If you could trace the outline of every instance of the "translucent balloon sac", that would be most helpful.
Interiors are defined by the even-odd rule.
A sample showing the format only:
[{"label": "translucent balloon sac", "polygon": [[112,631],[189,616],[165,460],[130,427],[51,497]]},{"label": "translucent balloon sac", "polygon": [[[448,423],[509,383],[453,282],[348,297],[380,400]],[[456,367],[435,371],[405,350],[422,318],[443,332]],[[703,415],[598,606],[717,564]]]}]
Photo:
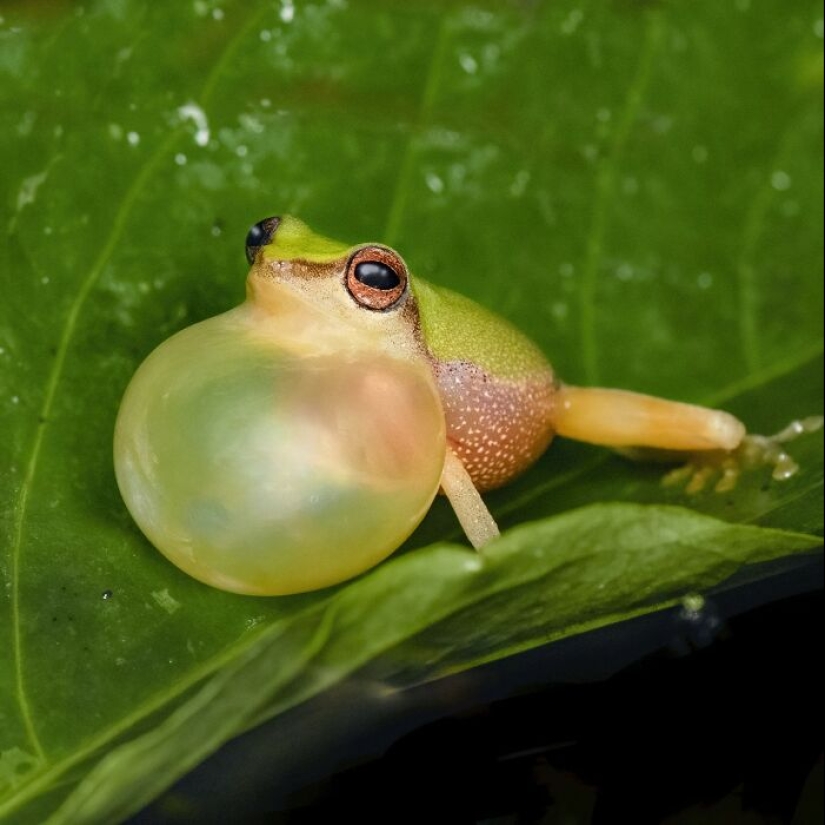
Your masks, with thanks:
[{"label": "translucent balloon sac", "polygon": [[377,564],[396,549],[422,520],[438,490],[446,446],[444,415],[428,365],[378,352],[296,353],[253,331],[241,311],[235,310],[184,330],[159,346],[139,368],[123,399],[115,431],[115,467],[119,487],[130,513],[150,541],[178,567],[207,584],[239,593],[269,595],[303,592],[341,582]]}]

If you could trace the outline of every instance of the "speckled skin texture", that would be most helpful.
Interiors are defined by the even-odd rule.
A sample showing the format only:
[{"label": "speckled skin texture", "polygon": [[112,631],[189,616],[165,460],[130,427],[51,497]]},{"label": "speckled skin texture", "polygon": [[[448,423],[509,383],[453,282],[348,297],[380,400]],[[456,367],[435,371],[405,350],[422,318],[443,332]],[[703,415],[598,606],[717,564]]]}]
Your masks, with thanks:
[{"label": "speckled skin texture", "polygon": [[479,367],[466,361],[453,360],[446,362],[433,361],[433,369],[445,414],[448,441],[468,472],[475,486],[481,491],[489,490],[506,484],[536,460],[548,446],[554,434],[551,422],[555,389],[553,375],[549,370],[516,380],[495,378]]}]

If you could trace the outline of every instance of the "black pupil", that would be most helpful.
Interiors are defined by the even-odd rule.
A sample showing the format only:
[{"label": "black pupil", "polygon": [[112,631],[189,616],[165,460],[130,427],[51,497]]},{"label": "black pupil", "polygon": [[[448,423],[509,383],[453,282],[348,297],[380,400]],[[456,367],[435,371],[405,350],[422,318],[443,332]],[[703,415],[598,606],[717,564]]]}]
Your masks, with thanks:
[{"label": "black pupil", "polygon": [[375,261],[365,261],[358,264],[355,269],[355,276],[357,280],[366,286],[381,290],[391,290],[398,286],[401,282],[399,275],[389,266],[381,262]]},{"label": "black pupil", "polygon": [[251,265],[254,261],[255,255],[259,247],[264,246],[270,243],[280,222],[280,218],[276,217],[271,217],[263,220],[254,225],[249,231],[246,237],[245,248],[247,259]]},{"label": "black pupil", "polygon": [[255,247],[259,246],[265,241],[266,233],[263,228],[258,223],[249,230],[246,240],[246,246]]}]

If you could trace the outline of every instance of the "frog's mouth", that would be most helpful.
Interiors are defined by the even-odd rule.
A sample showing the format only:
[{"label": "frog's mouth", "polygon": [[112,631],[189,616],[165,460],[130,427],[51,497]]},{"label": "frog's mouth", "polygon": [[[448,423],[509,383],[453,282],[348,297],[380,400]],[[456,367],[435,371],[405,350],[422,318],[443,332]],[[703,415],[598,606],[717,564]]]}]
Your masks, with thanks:
[{"label": "frog's mouth", "polygon": [[281,266],[268,265],[260,261],[250,272],[246,282],[247,300],[258,309],[282,323],[292,318],[300,321],[301,325],[311,327],[330,322],[329,313],[325,308],[325,296],[321,293],[325,292],[320,281],[311,284],[299,277],[293,277],[291,262]]}]

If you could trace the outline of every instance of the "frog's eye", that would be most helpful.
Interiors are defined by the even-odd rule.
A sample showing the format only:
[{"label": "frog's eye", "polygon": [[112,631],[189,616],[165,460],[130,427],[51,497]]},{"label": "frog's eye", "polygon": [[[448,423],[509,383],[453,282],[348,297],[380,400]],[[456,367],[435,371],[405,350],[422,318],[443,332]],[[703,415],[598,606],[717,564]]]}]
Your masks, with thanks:
[{"label": "frog's eye", "polygon": [[358,304],[365,308],[373,310],[387,310],[397,305],[406,293],[408,279],[407,268],[400,256],[386,247],[370,246],[358,250],[351,258],[347,265],[346,280],[347,289]]},{"label": "frog's eye", "polygon": [[269,217],[258,222],[250,229],[246,237],[245,247],[247,259],[250,265],[254,263],[255,256],[259,248],[270,243],[281,221],[281,217]]}]

